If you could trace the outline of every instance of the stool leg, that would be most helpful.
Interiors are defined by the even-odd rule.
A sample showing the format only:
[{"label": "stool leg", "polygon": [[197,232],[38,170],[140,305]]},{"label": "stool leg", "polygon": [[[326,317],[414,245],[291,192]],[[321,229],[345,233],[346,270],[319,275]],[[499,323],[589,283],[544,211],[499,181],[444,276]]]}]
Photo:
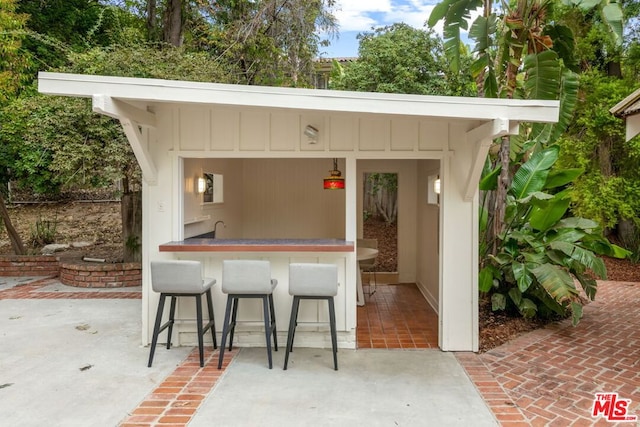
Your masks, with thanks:
[{"label": "stool leg", "polygon": [[337,354],[337,341],[336,322],[335,313],[334,298],[329,296],[328,300],[329,312],[331,333],[332,345],[334,365],[334,369],[338,371]]},{"label": "stool leg", "polygon": [[271,336],[270,314],[268,297],[268,295],[262,296],[263,304],[264,319],[265,329],[265,333],[267,352],[269,369],[272,369],[272,364],[271,343],[271,339],[270,334]]},{"label": "stool leg", "polygon": [[219,353],[218,369],[221,369],[222,365],[225,348],[227,334],[229,333],[229,320],[231,312],[232,303],[233,299],[229,296],[228,296],[227,300],[224,320],[220,346]]},{"label": "stool leg", "polygon": [[197,329],[198,339],[199,353],[200,367],[204,367],[204,345],[203,341],[202,308],[202,300],[201,295],[196,295],[196,315]]},{"label": "stool leg", "polygon": [[239,297],[233,297],[233,306],[231,320],[230,328],[229,341],[229,351],[231,351],[236,324],[236,320],[239,301]]},{"label": "stool leg", "polygon": [[291,310],[290,321],[287,340],[284,365],[283,369],[287,370],[289,354],[292,351],[294,334],[297,323],[297,315],[298,311],[299,299],[297,296],[294,296]]},{"label": "stool leg", "polygon": [[167,341],[167,349],[170,349],[171,343],[171,339],[173,327],[175,320],[175,313],[176,303],[177,297],[173,296],[171,296],[171,300],[169,318],[168,328]]},{"label": "stool leg", "polygon": [[276,322],[276,321],[273,298],[273,294],[269,294],[268,298],[269,300],[270,313],[271,325],[271,332],[273,337],[274,347],[274,351],[278,351],[277,337]]},{"label": "stool leg", "polygon": [[150,350],[149,360],[148,363],[148,367],[151,367],[158,338],[163,311],[164,307],[165,299],[165,295],[161,294],[158,305],[156,317]]},{"label": "stool leg", "polygon": [[206,293],[208,308],[209,321],[211,324],[211,330],[213,345],[214,350],[217,349],[217,340],[216,335],[215,320],[212,300],[211,289],[208,289]]},{"label": "stool leg", "polygon": [[290,351],[293,351],[293,345],[295,338],[295,332],[297,325],[297,319],[299,311],[300,297],[298,296],[294,296],[294,300],[297,300],[295,306],[295,317],[294,315],[295,321],[295,325],[293,331],[293,333],[291,339],[291,347]]}]

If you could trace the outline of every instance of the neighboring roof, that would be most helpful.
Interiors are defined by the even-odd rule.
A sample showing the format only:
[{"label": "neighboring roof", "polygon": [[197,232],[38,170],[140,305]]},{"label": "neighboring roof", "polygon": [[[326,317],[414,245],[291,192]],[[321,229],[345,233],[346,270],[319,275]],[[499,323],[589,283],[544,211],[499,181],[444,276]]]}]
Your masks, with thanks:
[{"label": "neighboring roof", "polygon": [[358,60],[358,57],[319,57],[321,58],[317,58],[314,62],[324,63],[326,62],[332,63],[334,60],[340,63],[354,62]]},{"label": "neighboring roof", "polygon": [[469,97],[453,97],[340,91],[317,89],[287,88],[164,80],[41,72],[39,76],[39,92],[48,94],[67,96],[92,97],[99,95],[130,102],[161,103],[172,103],[240,106],[332,112],[396,115],[477,120],[492,120],[497,118],[515,121],[546,122],[557,122],[560,102],[544,100],[515,100]]},{"label": "neighboring roof", "polygon": [[618,117],[623,118],[632,115],[638,114],[640,111],[640,89],[638,89],[624,99],[609,110],[613,114]]}]

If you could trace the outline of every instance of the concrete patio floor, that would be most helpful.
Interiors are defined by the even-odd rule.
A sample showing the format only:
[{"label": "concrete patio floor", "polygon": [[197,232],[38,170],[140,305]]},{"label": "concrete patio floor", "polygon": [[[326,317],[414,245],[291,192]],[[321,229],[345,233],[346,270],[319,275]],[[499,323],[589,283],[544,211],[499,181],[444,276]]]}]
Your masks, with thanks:
[{"label": "concrete patio floor", "polygon": [[[217,371],[217,352],[208,351],[205,368],[200,368],[192,348],[157,348],[153,368],[147,368],[148,348],[140,345],[141,316],[139,300],[132,289],[93,290],[70,288],[52,280],[2,278],[0,296],[0,326],[2,341],[0,348],[0,424],[15,426],[95,426],[162,425],[217,426],[386,425],[414,426],[427,422],[442,426],[497,425],[495,419],[453,354],[432,350],[401,351],[361,350],[339,350],[339,371],[332,370],[331,351],[298,348],[292,353],[288,371],[282,370],[284,348],[274,354],[274,369],[267,369],[265,348],[246,348],[230,352],[224,371]],[[157,409],[143,403],[164,401],[170,394],[177,403],[161,417],[156,416]],[[186,375],[196,380],[173,395],[173,380]],[[203,382],[202,377],[210,374],[213,381]]]},{"label": "concrete patio floor", "polygon": [[265,348],[247,348],[225,353],[224,370],[216,370],[217,351],[207,351],[205,368],[200,368],[194,348],[157,348],[153,368],[147,368],[148,348],[140,345],[140,289],[91,290],[65,287],[55,280],[34,278],[0,278],[0,425],[19,426],[133,426],[172,425],[269,426],[364,425],[397,426],[464,426],[471,425],[540,426],[639,425],[635,422],[611,422],[602,415],[590,417],[596,392],[617,392],[621,399],[629,399],[628,416],[640,415],[640,283],[600,282],[598,300],[585,308],[585,319],[575,328],[564,322],[524,335],[507,344],[483,354],[442,352],[436,349],[416,350],[339,350],[339,371],[332,370],[330,350],[294,349],[287,372],[281,369],[285,351],[274,352],[274,370],[267,369]]}]

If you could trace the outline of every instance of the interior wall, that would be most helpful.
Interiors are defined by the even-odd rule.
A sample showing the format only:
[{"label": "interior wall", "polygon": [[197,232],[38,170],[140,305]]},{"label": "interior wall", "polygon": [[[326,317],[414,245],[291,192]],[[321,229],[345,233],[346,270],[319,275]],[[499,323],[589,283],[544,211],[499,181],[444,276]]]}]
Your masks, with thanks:
[{"label": "interior wall", "polygon": [[[183,211],[184,224],[184,239],[213,231],[215,222],[221,219],[226,227],[217,226],[217,238],[237,238],[242,236],[242,205],[243,179],[242,175],[243,161],[239,159],[212,159],[186,158],[183,163],[184,187],[183,191],[184,197]],[[203,204],[202,194],[197,193],[197,179],[203,176],[204,172],[219,174],[223,176],[223,203],[209,203]]]},{"label": "interior wall", "polygon": [[[345,239],[345,206],[346,202],[345,191],[337,190],[323,190],[323,179],[333,167],[332,159],[244,159],[243,164],[243,225],[242,238],[328,238]],[[344,161],[339,159],[338,168],[344,172]]]},{"label": "interior wall", "polygon": [[429,176],[440,174],[439,160],[418,160],[417,211],[417,276],[416,283],[427,300],[437,313],[439,310],[439,238],[440,228],[439,224],[440,204],[429,203],[428,194],[434,190],[429,187]]},{"label": "interior wall", "polygon": [[357,202],[358,222],[357,226],[359,239],[363,236],[363,192],[364,174],[377,172],[382,173],[398,173],[398,240],[397,244],[398,250],[398,280],[402,283],[416,282],[416,262],[417,236],[416,232],[417,222],[417,202],[416,198],[417,186],[417,160],[388,160],[357,160],[357,179],[358,185]]}]

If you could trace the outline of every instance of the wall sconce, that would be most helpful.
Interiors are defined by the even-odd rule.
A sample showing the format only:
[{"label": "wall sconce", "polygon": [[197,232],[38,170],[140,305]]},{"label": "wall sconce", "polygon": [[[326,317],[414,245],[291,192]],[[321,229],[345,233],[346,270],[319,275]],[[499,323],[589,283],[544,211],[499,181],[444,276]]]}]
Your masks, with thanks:
[{"label": "wall sconce", "polygon": [[344,177],[341,176],[341,172],[338,169],[337,162],[337,158],[333,158],[333,169],[330,173],[330,177],[324,178],[324,183],[323,187],[325,190],[330,189],[328,190],[341,189],[345,189],[345,184]]},{"label": "wall sconce", "polygon": [[200,193],[204,193],[206,189],[206,182],[205,178],[201,177],[200,176],[197,180],[197,192]]},{"label": "wall sconce", "polygon": [[319,130],[311,125],[307,125],[304,130],[304,135],[307,136],[309,145],[310,144],[316,144],[318,140]]},{"label": "wall sconce", "polygon": [[440,177],[436,174],[437,175],[432,175],[428,176],[427,185],[427,204],[439,205],[440,201],[441,185]]}]

